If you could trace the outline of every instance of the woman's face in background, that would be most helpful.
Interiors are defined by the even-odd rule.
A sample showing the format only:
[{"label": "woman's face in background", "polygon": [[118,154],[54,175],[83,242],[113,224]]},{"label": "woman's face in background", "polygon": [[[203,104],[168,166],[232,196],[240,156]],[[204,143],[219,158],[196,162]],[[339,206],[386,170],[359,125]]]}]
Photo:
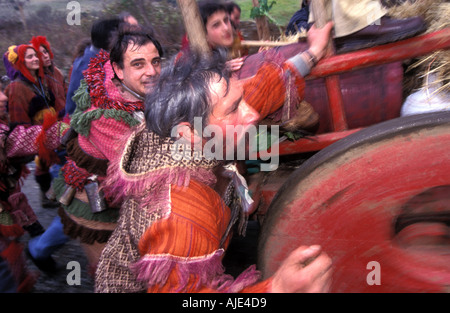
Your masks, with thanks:
[{"label": "woman's face in background", "polygon": [[44,46],[40,46],[39,49],[42,56],[43,64],[44,67],[46,68],[51,66],[52,64],[52,63],[49,52],[47,50]]},{"label": "woman's face in background", "polygon": [[37,52],[33,49],[32,48],[28,48],[25,53],[25,65],[27,69],[31,72],[31,71],[35,71],[39,69],[40,62],[38,56],[37,57]]}]

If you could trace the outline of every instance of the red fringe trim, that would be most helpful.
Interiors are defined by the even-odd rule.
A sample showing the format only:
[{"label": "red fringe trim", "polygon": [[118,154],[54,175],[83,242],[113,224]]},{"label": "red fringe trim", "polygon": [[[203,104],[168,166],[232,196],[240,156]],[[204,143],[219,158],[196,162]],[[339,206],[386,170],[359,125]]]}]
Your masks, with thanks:
[{"label": "red fringe trim", "polygon": [[44,113],[44,118],[41,131],[37,137],[35,142],[38,148],[38,155],[41,162],[48,166],[49,166],[58,162],[58,158],[56,154],[53,150],[47,149],[45,144],[46,136],[45,132],[54,124],[57,122],[57,113],[49,112]]},{"label": "red fringe trim", "polygon": [[105,71],[103,68],[106,63],[109,62],[109,53],[102,49],[95,58],[91,58],[88,68],[83,72],[87,85],[88,83],[91,102],[92,106],[104,109],[113,109],[127,112],[131,114],[136,111],[144,111],[144,103],[140,101],[122,103],[121,101],[112,100],[109,96],[104,83],[105,79]]}]

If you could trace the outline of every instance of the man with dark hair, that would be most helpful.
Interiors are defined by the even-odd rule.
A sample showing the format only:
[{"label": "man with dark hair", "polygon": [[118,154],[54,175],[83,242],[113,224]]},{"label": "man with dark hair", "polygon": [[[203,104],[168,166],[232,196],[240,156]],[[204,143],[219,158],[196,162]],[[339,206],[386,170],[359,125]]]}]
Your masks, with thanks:
[{"label": "man with dark hair", "polygon": [[[231,75],[222,49],[216,49],[211,57],[186,50],[172,60],[171,64],[163,69],[153,92],[146,97],[145,123],[134,129],[121,148],[121,152],[115,160],[111,160],[106,181],[110,195],[122,204],[120,217],[116,228],[101,255],[96,275],[95,292],[323,292],[328,290],[331,276],[331,260],[318,246],[298,247],[283,263],[274,276],[264,281],[260,281],[259,273],[253,265],[235,279],[224,271],[222,259],[229,243],[231,230],[238,217],[247,214],[229,206],[228,194],[217,191],[215,168],[225,165],[219,155],[230,147],[237,148],[248,129],[252,127],[265,115],[280,108],[280,102],[272,102],[273,98],[284,98],[285,88],[266,90],[272,93],[272,97],[262,93],[265,102],[254,108],[246,101],[241,82]],[[284,79],[281,73],[288,72],[297,79],[299,84],[304,84],[303,77],[307,75],[314,64],[310,60],[310,55],[314,54],[319,59],[323,57],[331,28],[330,24],[320,30],[312,27],[309,52],[300,53],[278,65],[262,64],[267,70],[257,74],[253,79],[263,82],[265,76],[267,85],[280,85]],[[206,136],[212,136],[220,145],[213,145],[216,158],[210,156],[206,148],[210,142]],[[238,130],[228,137],[228,127]],[[270,70],[275,73],[270,78],[263,75]]]},{"label": "man with dark hair", "polygon": [[[120,83],[121,87],[138,99],[142,99],[148,90],[147,89],[153,85],[158,78],[163,50],[159,42],[149,34],[144,32],[131,32],[121,32],[116,43],[112,48],[110,54],[110,58],[116,77]],[[147,61],[149,66],[146,68],[154,71],[152,73],[140,72],[143,75],[136,77],[139,72],[134,70],[142,67],[143,61]],[[135,50],[140,50],[135,54]],[[129,66],[125,66],[128,61]],[[148,59],[149,55],[153,57]],[[132,57],[133,59],[128,59]]]},{"label": "man with dark hair", "polygon": [[[67,140],[66,147],[68,158],[59,175],[54,181],[54,191],[61,204],[58,213],[66,235],[72,238],[79,238],[88,259],[91,270],[94,271],[101,251],[116,225],[119,211],[118,204],[110,202],[108,197],[104,197],[102,189],[109,161],[117,153],[116,148],[132,126],[138,125],[142,120],[143,116],[145,92],[153,85],[161,70],[160,64],[162,50],[157,40],[139,28],[126,27],[121,29],[111,48],[114,58],[110,59],[109,53],[103,50],[94,58],[92,58],[88,68],[84,72],[84,78],[75,94],[76,109],[71,118],[71,127],[77,134]],[[41,238],[36,239],[30,247],[30,252],[35,254],[34,258],[39,258],[51,262],[51,253],[56,249],[50,249],[51,239],[44,233]],[[62,227],[53,230],[62,233]]]}]

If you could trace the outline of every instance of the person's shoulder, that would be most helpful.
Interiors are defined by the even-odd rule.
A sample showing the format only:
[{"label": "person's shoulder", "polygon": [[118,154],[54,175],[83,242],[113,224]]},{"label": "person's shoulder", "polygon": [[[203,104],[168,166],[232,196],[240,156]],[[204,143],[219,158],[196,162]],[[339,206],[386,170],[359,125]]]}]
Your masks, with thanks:
[{"label": "person's shoulder", "polygon": [[5,89],[5,94],[7,95],[12,92],[16,92],[18,89],[23,90],[29,89],[28,88],[27,84],[23,80],[17,79],[16,79],[14,80],[8,84],[8,85]]}]

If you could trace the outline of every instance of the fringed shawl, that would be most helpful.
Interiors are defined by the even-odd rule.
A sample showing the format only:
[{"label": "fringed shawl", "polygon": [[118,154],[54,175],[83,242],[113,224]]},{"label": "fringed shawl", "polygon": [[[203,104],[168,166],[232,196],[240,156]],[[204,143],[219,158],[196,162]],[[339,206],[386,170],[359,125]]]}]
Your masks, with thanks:
[{"label": "fringed shawl", "polygon": [[216,176],[211,172],[213,168],[219,164],[216,160],[210,160],[193,158],[189,160],[185,158],[179,161],[175,160],[172,153],[178,148],[175,142],[169,138],[162,139],[157,135],[145,129],[145,122],[132,130],[126,141],[121,154],[117,159],[110,161],[106,180],[103,185],[105,193],[114,202],[121,202],[126,198],[136,198],[141,203],[143,208],[150,210],[161,201],[165,202],[169,200],[170,185],[187,186],[192,178],[209,186],[213,186],[216,182]]},{"label": "fringed shawl", "polygon": [[[173,255],[168,253],[147,253],[140,249],[141,257],[131,258],[125,264],[123,259],[136,254],[139,246],[143,245],[144,236],[150,228],[164,222],[172,224],[173,213],[171,189],[176,187],[183,188],[191,185],[193,179],[199,185],[211,191],[223,206],[206,212],[207,217],[225,209],[230,214],[229,210],[212,188],[217,180],[212,169],[219,165],[218,161],[195,157],[178,159],[173,157],[173,152],[180,148],[169,138],[163,139],[145,129],[144,123],[132,131],[122,149],[122,154],[117,160],[111,160],[104,186],[105,193],[119,202],[123,203],[119,224],[106,247],[97,272],[96,292],[124,291],[121,286],[140,286],[143,282],[150,290],[169,287],[168,291],[195,291],[200,290],[226,292],[239,292],[244,288],[254,284],[259,280],[260,274],[254,267],[250,267],[236,279],[226,273],[221,261],[225,250],[219,244],[221,236],[228,232],[229,217],[220,228],[223,233],[214,234],[217,241],[212,251],[205,251],[196,256]],[[156,216],[156,219],[134,219],[136,209],[147,216]],[[177,276],[177,285],[171,287],[165,286],[171,274]],[[200,221],[195,221],[196,211],[187,209],[193,217],[193,225]],[[128,270],[115,280],[118,271],[123,271],[128,265]],[[190,285],[195,276],[195,286]],[[135,233],[136,228],[141,231]]]},{"label": "fringed shawl", "polygon": [[173,290],[175,292],[182,292],[187,286],[189,281],[190,275],[197,275],[198,279],[195,285],[195,290],[200,290],[206,286],[208,291],[213,291],[233,293],[239,292],[246,287],[254,284],[260,279],[260,274],[254,265],[250,267],[235,279],[231,275],[225,274],[225,270],[222,263],[222,258],[224,253],[224,249],[219,249],[208,255],[195,258],[183,258],[170,255],[146,255],[137,262],[131,265],[131,269],[137,273],[137,280],[144,281],[150,286],[163,285],[168,281],[170,273],[174,270],[177,270],[178,282],[178,287]]}]

